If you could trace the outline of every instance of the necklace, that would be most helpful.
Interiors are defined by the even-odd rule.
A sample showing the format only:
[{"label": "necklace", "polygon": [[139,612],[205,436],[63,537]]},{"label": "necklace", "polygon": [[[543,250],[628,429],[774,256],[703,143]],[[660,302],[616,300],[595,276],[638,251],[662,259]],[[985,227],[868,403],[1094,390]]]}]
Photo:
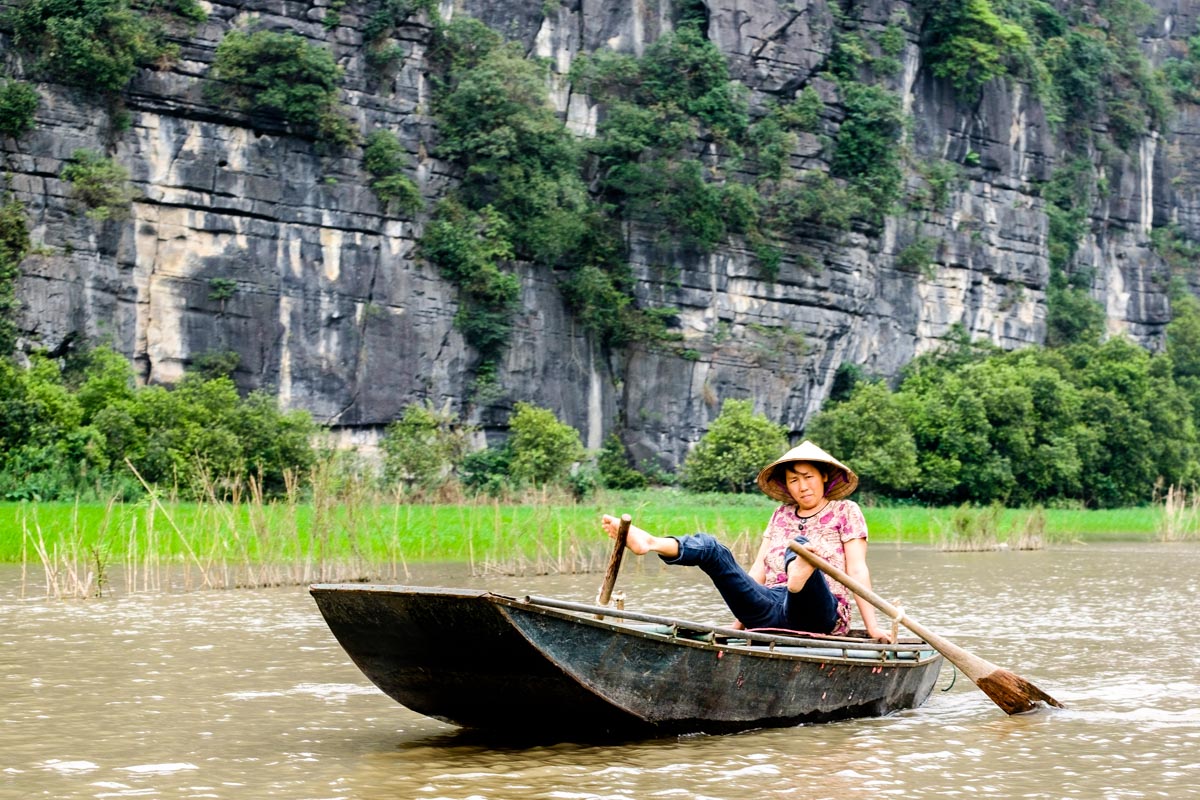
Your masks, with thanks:
[{"label": "necklace", "polygon": [[795,507],[795,513],[799,521],[799,527],[801,531],[805,530],[808,521],[823,512],[828,504],[827,499],[818,509],[808,516],[801,516],[799,512],[800,511],[798,506]]}]

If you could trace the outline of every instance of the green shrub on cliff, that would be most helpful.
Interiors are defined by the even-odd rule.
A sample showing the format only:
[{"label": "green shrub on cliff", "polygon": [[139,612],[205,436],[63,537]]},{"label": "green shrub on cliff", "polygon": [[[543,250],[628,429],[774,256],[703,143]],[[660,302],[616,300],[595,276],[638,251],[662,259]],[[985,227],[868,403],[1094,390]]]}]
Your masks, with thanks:
[{"label": "green shrub on cliff", "polygon": [[371,184],[371,188],[386,206],[395,206],[401,212],[411,217],[424,207],[424,199],[417,185],[403,173],[407,155],[395,134],[385,130],[376,130],[368,137],[364,151],[363,165],[375,178]]},{"label": "green shrub on cliff", "polygon": [[30,248],[27,221],[23,205],[18,200],[6,200],[0,207],[0,362],[11,355],[16,344],[17,332],[15,317],[18,306],[15,290],[16,281],[20,274],[19,266]]},{"label": "green shrub on cliff", "polygon": [[554,264],[574,250],[584,233],[588,196],[580,172],[580,149],[575,139],[557,118],[546,91],[546,66],[525,58],[515,46],[494,46],[477,60],[469,60],[459,52],[447,76],[448,86],[434,104],[442,138],[438,154],[462,166],[465,171],[458,193],[467,205],[476,210],[491,205],[511,222],[510,236],[517,255],[544,264]]},{"label": "green shrub on cliff", "polygon": [[37,55],[36,69],[45,73],[54,80],[73,85],[110,91],[123,89],[138,68],[177,56],[179,47],[167,42],[161,27],[157,22],[131,9],[126,0],[24,0],[11,15],[16,45]]},{"label": "green shrub on cliff", "polygon": [[349,145],[355,138],[347,120],[338,113],[337,104],[342,71],[328,49],[310,43],[298,34],[261,30],[250,32],[234,30],[225,35],[216,49],[211,75],[219,82],[209,90],[215,100],[230,102],[238,109],[262,118],[286,123],[294,132],[336,146]]},{"label": "green shrub on cliff", "polygon": [[133,193],[129,186],[129,173],[122,165],[93,151],[82,149],[73,152],[71,161],[63,168],[60,177],[71,184],[73,196],[88,208],[87,217],[97,220],[122,219],[128,215]]},{"label": "green shrub on cliff", "polygon": [[1018,24],[999,15],[988,0],[966,0],[962,2],[941,2],[937,0],[924,0],[917,5],[927,13],[923,33],[923,53],[931,65],[934,74],[948,79],[963,96],[970,99],[977,97],[985,84],[993,79],[1013,73],[1027,56],[1031,44],[1028,32]]},{"label": "green shrub on cliff", "polygon": [[34,125],[34,116],[39,100],[38,94],[32,86],[17,80],[0,80],[0,135],[10,136],[16,138],[33,129]]},{"label": "green shrub on cliff", "polygon": [[420,241],[420,254],[439,269],[440,273],[459,288],[461,294],[460,307],[454,321],[469,345],[476,349],[484,364],[496,362],[508,344],[513,314],[518,306],[520,287],[517,277],[501,268],[513,257],[507,222],[499,212],[489,206],[474,212],[450,197],[439,204]]}]

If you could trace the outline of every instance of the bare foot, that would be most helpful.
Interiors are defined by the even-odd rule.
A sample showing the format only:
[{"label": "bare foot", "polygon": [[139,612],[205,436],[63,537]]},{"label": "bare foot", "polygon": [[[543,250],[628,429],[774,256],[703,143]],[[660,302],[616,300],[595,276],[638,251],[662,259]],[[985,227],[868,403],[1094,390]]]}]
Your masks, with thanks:
[{"label": "bare foot", "polygon": [[[631,524],[629,528],[626,540],[626,547],[637,555],[644,555],[653,549],[655,538],[645,531]],[[607,514],[602,516],[602,526],[609,537],[615,540],[618,534],[620,522],[619,518]]]},{"label": "bare foot", "polygon": [[816,569],[811,565],[797,557],[790,562],[787,567],[787,590],[791,593],[797,593],[801,591]]}]

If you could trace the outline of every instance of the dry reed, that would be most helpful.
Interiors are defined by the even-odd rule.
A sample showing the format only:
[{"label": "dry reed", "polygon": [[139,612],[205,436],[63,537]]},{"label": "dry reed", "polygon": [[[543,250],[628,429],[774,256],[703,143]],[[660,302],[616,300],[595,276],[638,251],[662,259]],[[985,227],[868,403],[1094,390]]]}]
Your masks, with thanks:
[{"label": "dry reed", "polygon": [[1200,532],[1200,493],[1193,490],[1190,494],[1181,487],[1171,485],[1161,497],[1163,511],[1158,531],[1159,539],[1164,542],[1185,541],[1196,538]]}]

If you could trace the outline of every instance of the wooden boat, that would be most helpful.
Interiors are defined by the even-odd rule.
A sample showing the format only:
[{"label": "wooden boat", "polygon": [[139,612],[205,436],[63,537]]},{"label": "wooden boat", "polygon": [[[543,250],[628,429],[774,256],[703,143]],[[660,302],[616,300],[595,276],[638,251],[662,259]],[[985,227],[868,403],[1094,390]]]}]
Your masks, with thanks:
[{"label": "wooden boat", "polygon": [[334,635],[360,669],[384,692],[413,711],[469,728],[561,737],[643,737],[699,732],[716,733],[879,715],[919,706],[930,695],[943,658],[920,639],[885,646],[861,637],[793,635],[741,631],[652,615],[536,597],[514,598],[484,591],[396,586],[317,584],[309,589]]}]

